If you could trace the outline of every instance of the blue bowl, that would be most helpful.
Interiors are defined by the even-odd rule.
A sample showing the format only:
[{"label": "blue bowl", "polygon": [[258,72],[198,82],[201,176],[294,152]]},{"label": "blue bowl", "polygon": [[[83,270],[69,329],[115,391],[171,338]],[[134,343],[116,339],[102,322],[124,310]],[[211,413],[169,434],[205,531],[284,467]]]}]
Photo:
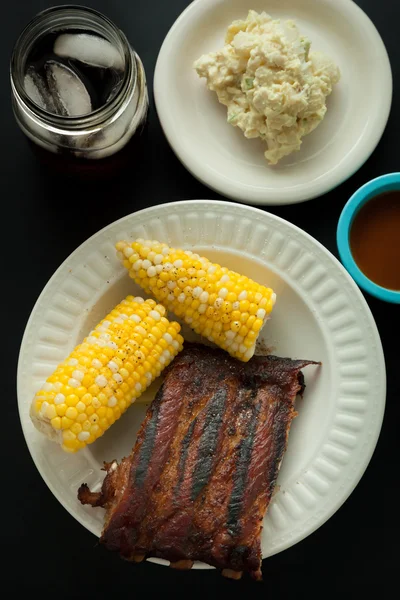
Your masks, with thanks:
[{"label": "blue bowl", "polygon": [[400,190],[400,173],[397,172],[379,177],[369,182],[360,188],[350,199],[345,206],[340,217],[337,230],[337,243],[341,261],[356,283],[368,293],[382,300],[392,303],[400,304],[400,291],[391,290],[378,285],[369,279],[358,267],[351,253],[349,238],[350,231],[355,217],[359,210],[371,199],[383,193],[395,190]]}]

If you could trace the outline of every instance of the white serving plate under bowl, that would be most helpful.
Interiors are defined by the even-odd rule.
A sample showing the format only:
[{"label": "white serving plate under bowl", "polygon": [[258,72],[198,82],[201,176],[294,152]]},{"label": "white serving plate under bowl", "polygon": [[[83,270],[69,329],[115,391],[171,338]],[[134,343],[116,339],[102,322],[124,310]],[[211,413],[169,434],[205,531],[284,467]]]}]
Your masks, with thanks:
[{"label": "white serving plate under bowl", "polygon": [[[195,0],[178,18],[166,37],[159,54],[154,77],[154,93],[157,110],[165,135],[179,159],[196,178],[226,197],[252,204],[267,205],[296,203],[320,196],[337,186],[357,171],[374,150],[384,131],[390,111],[392,96],[392,77],[388,55],[379,33],[367,15],[351,0],[251,0]],[[264,157],[265,145],[260,139],[247,140],[239,129],[227,123],[226,107],[219,103],[215,93],[207,89],[205,79],[200,79],[193,68],[193,62],[202,55],[223,48],[227,28],[234,19],[245,19],[250,8],[260,12],[265,11],[275,18],[283,20],[293,19],[297,22],[300,32],[308,36],[312,43],[312,49],[324,52],[334,60],[341,70],[342,78],[327,101],[328,109],[326,117],[314,132],[304,138],[301,150],[284,159],[277,166],[269,167]]]},{"label": "white serving plate under bowl", "polygon": [[[174,246],[193,250],[276,290],[277,302],[270,320],[262,332],[262,343],[277,355],[322,361],[322,367],[307,367],[304,372],[307,387],[303,398],[297,401],[298,416],[292,426],[287,450],[278,479],[278,488],[264,521],[262,552],[264,558],[288,548],[318,528],[341,506],[357,484],[369,462],[378,439],[384,411],[386,383],[384,359],[379,335],[370,311],[359,289],[342,266],[321,244],[293,225],[275,216],[244,205],[206,200],[165,204],[134,213],[108,226],[83,243],[59,268],[45,287],[32,312],[22,341],[18,369],[18,402],[23,431],[32,457],[46,484],[71,515],[98,537],[103,527],[104,509],[82,506],[77,499],[77,489],[83,481],[98,490],[104,477],[103,462],[129,455],[148,403],[153,399],[159,381],[145,392],[142,403],[135,404],[97,441],[77,454],[67,454],[37,431],[29,419],[31,399],[47,377],[105,314],[126,295],[141,293],[117,259],[114,244],[120,239],[157,239]],[[198,563],[195,568],[207,567]]]}]

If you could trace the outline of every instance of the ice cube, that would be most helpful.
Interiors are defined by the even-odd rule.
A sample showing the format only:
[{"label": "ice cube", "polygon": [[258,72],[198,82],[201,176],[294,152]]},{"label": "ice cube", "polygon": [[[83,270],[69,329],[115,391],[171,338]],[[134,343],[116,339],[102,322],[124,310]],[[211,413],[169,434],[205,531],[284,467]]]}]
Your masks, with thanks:
[{"label": "ice cube", "polygon": [[31,74],[26,73],[24,80],[24,87],[26,92],[32,101],[34,102],[43,109],[46,109],[45,103],[39,89],[34,80]]},{"label": "ice cube", "polygon": [[55,105],[57,114],[64,116],[82,116],[92,112],[91,98],[84,84],[77,74],[70,68],[63,64],[53,61],[48,61],[45,66],[46,75],[50,91],[52,95]]},{"label": "ice cube", "polygon": [[55,107],[54,102],[47,88],[45,80],[40,74],[36,72],[34,68],[30,67],[27,71],[24,80],[24,87],[27,94],[33,102],[43,109],[55,113]]},{"label": "ice cube", "polygon": [[105,39],[97,36],[83,33],[75,34],[69,34],[60,34],[56,40],[54,46],[54,53],[59,56],[78,60],[92,66],[107,68],[113,68],[120,70],[124,70],[124,59],[115,47]]}]

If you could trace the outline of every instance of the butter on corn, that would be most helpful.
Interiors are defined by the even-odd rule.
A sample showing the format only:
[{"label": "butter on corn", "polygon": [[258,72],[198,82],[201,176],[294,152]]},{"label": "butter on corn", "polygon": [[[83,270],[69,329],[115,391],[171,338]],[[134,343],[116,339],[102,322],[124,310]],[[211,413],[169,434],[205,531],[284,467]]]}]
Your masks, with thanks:
[{"label": "butter on corn", "polygon": [[55,371],[34,398],[31,407],[31,418],[36,427],[54,441],[58,442],[65,451],[74,452],[95,441],[110,427],[145,390],[183,348],[183,337],[179,334],[180,325],[165,318],[165,308],[154,301],[128,296],[99,324]]},{"label": "butter on corn", "polygon": [[130,277],[150,295],[177,315],[196,332],[227,351],[233,356],[246,362],[254,355],[257,338],[275,304],[276,296],[272,289],[263,286],[246,277],[214,263],[192,252],[169,247],[165,244],[154,241],[139,239],[133,242],[120,241],[116,245],[118,255],[129,272]]}]

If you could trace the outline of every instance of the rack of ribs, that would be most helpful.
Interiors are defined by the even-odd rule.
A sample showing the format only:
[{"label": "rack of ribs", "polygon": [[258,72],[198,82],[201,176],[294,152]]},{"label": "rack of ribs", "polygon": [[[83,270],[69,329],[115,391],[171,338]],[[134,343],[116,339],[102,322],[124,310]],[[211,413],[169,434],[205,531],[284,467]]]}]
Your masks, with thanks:
[{"label": "rack of ribs", "polygon": [[131,454],[118,464],[114,461],[103,466],[107,472],[100,492],[94,493],[84,484],[79,488],[78,497],[82,503],[106,508],[105,523],[100,542],[126,559],[139,562],[146,557],[166,558],[174,568],[190,568],[195,560],[202,561],[221,569],[226,577],[239,578],[243,572],[248,572],[256,579],[261,579],[261,534],[263,518],[269,505],[287,443],[290,426],[295,415],[294,402],[297,394],[302,394],[305,387],[301,369],[315,362],[267,356],[255,356],[247,363],[241,363],[221,350],[186,342],[184,350],[167,369],[164,381],[148,410]]}]

